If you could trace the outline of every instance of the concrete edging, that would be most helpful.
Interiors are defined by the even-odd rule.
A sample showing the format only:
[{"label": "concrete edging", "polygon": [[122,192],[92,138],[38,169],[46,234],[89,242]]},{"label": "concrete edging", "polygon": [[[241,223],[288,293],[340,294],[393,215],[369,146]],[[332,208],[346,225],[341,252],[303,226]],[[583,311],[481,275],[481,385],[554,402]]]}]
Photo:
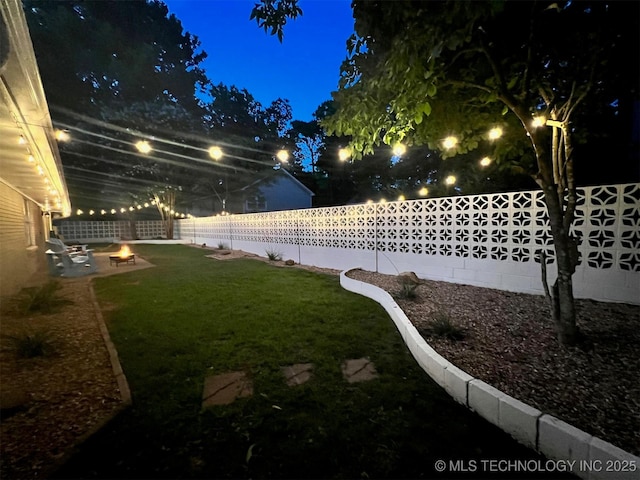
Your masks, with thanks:
[{"label": "concrete edging", "polygon": [[100,332],[108,352],[114,376],[118,386],[123,404],[126,407],[130,406],[132,402],[131,392],[125,375],[120,362],[116,348],[111,339],[94,292],[93,283],[89,280],[88,287],[91,300],[96,316]]},{"label": "concrete edging", "polygon": [[[512,397],[463,371],[441,356],[427,343],[388,292],[373,285],[347,277],[348,270],[340,272],[340,284],[344,289],[367,297],[379,303],[387,312],[394,322],[407,346],[417,362],[430,377],[457,401],[475,412],[510,435],[520,443],[541,453],[550,459],[576,462],[571,472],[586,480],[637,479],[640,471],[640,458],[587,433]],[[629,465],[629,471],[623,473],[624,465]]]}]

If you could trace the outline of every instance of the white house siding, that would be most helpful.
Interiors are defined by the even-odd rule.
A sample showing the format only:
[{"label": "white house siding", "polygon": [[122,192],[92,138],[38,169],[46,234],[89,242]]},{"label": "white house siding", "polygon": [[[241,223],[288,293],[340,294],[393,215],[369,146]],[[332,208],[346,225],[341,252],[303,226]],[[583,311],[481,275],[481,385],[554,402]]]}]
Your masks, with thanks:
[{"label": "white house siding", "polygon": [[[23,287],[39,283],[46,280],[48,276],[45,253],[45,228],[40,208],[30,200],[25,201],[24,197],[11,188],[0,182],[0,247],[2,251],[0,258],[0,298],[17,293]],[[31,222],[32,239],[29,243],[24,211],[26,205]]]}]

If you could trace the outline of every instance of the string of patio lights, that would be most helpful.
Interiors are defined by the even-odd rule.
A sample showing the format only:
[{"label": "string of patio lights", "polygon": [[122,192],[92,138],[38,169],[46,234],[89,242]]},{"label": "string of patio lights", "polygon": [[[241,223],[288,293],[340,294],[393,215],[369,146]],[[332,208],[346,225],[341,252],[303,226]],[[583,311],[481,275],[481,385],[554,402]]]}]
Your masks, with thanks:
[{"label": "string of patio lights", "polygon": [[[456,136],[448,136],[440,142],[444,149],[449,150],[454,149],[459,142],[459,140]],[[498,140],[504,133],[502,127],[495,127],[490,129],[487,135],[490,141]],[[396,143],[392,148],[392,156],[400,158],[406,153],[407,147],[401,143]],[[351,153],[349,148],[341,148],[338,153],[338,157],[340,161],[345,162],[351,158]],[[444,181],[447,186],[452,186],[456,184],[458,178],[454,175],[449,175],[445,177]],[[490,157],[486,156],[479,161],[481,167],[488,167],[493,161]],[[545,124],[546,119],[542,117],[535,117],[533,121],[533,126],[541,126]],[[429,192],[428,188],[423,186],[417,192],[419,196],[424,197],[428,196]],[[401,202],[406,200],[405,195],[399,195],[397,201]],[[384,198],[380,198],[379,203],[385,203],[388,201]],[[374,200],[366,200],[368,204],[374,203]]]},{"label": "string of patio lights", "polygon": [[[193,218],[193,215],[183,212],[179,212],[162,203],[154,199],[150,199],[146,202],[142,203],[135,203],[126,207],[110,208],[92,208],[86,211],[78,208],[74,213],[79,216],[87,213],[91,216],[98,215],[104,216],[105,215],[132,212],[152,207],[163,209],[168,214],[176,218]],[[67,142],[72,140],[69,130],[75,128],[85,134],[98,136],[105,139],[118,141],[122,142],[122,140],[69,126],[69,129],[59,130],[56,131],[56,137],[59,142]],[[139,140],[132,144],[140,154],[149,155],[154,149],[150,140]],[[225,154],[220,146],[211,146],[206,151],[210,158],[218,162]],[[289,154],[286,150],[280,149],[272,158],[277,160],[280,164],[288,162]],[[204,149],[182,144],[177,144],[174,142],[153,137],[147,137],[155,141],[176,145],[200,151],[205,151]],[[198,162],[202,162],[204,160],[192,157],[188,157],[172,152],[163,152],[163,153]],[[238,156],[233,157],[255,163],[266,164],[268,162]],[[248,150],[253,150],[263,153],[262,151],[248,147],[239,147]],[[222,167],[238,169],[229,165],[219,164]],[[128,153],[111,147],[110,150],[115,150],[121,153]],[[121,130],[119,127],[110,126],[110,128]],[[94,123],[101,123],[104,127],[104,123],[95,120]],[[159,160],[168,161],[167,159],[157,159]],[[228,212],[222,212],[224,216]]]},{"label": "string of patio lights", "polygon": [[[130,212],[158,206],[154,199],[143,203],[136,203],[125,207],[111,208],[94,208],[87,211],[90,216],[97,215],[104,215]],[[532,127],[550,126],[556,128],[560,122],[553,120],[548,120],[543,116],[535,116],[532,120]],[[148,154],[154,150],[149,140],[139,140],[133,144],[139,153]],[[211,159],[219,162],[225,154],[221,146],[211,146],[206,151]],[[460,140],[453,135],[445,137],[441,142],[442,147],[447,150],[454,149]],[[193,218],[192,214],[175,211],[160,203],[159,207],[176,218]],[[487,138],[492,141],[499,139],[504,133],[502,127],[494,127],[488,131]],[[338,159],[342,162],[348,162],[352,156],[349,147],[338,149]],[[397,143],[392,148],[392,155],[399,158],[406,153],[407,147],[401,143]],[[287,163],[290,154],[282,148],[272,157],[282,163]],[[72,140],[67,130],[56,130],[56,140],[63,142]],[[447,186],[454,186],[458,178],[453,174],[445,177],[444,182]],[[492,158],[485,156],[479,160],[479,165],[484,168],[489,166],[493,162]],[[429,190],[425,185],[417,192],[419,196],[424,197],[428,196]],[[401,202],[407,200],[403,194],[396,199]],[[85,211],[78,209],[75,215],[83,215]],[[186,145],[180,145],[199,150],[203,149]],[[385,204],[387,199],[383,198],[378,201]],[[259,163],[265,163],[257,160],[252,161]],[[366,203],[374,203],[371,199]],[[169,143],[174,143],[164,140],[160,140]]]}]

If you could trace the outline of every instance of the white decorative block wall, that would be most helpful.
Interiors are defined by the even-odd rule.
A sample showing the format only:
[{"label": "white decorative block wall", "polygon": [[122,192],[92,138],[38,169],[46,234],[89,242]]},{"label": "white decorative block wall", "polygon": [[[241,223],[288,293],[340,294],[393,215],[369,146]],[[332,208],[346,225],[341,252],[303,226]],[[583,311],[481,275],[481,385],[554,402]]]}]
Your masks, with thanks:
[{"label": "white decorative block wall", "polygon": [[[529,191],[485,195],[465,196],[277,212],[202,218],[177,221],[180,238],[215,245],[220,242],[261,255],[268,249],[275,250],[301,263],[324,267],[344,269],[356,267],[392,274],[410,270],[423,278],[461,283],[541,295],[539,255],[542,250],[547,251],[549,282],[555,278],[554,252],[542,191]],[[579,188],[574,234],[579,238],[580,263],[574,276],[575,297],[640,304],[640,184]]]},{"label": "white decorative block wall", "polygon": [[[110,241],[117,239],[131,237],[131,229],[129,221],[63,221],[57,226],[58,234],[62,235],[66,240],[71,240],[88,243]],[[140,221],[135,223],[137,239],[148,239],[163,238],[165,234],[163,225],[161,221]]]},{"label": "white decorative block wall", "polygon": [[[368,204],[176,220],[175,237],[195,243],[216,246],[220,244],[264,256],[267,250],[275,250],[300,263],[342,270],[357,267],[389,274],[412,270],[422,278],[537,294],[542,294],[539,255],[542,250],[547,251],[549,283],[554,280],[556,271],[548,218],[541,191],[520,192],[428,199],[380,204]],[[580,263],[573,278],[575,297],[640,304],[640,183],[579,188],[574,232],[579,240]],[[129,236],[128,222],[62,222],[61,233],[68,239],[91,241]],[[164,235],[159,222],[136,222],[139,238],[156,238]]]}]

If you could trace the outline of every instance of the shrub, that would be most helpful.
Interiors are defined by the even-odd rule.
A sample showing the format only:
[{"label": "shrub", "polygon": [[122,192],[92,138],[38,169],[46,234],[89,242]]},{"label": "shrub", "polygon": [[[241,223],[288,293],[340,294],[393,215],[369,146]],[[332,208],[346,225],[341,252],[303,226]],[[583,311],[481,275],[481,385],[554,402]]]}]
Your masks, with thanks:
[{"label": "shrub", "polygon": [[55,346],[50,334],[44,331],[36,331],[34,332],[27,332],[16,335],[6,335],[3,337],[10,341],[11,345],[11,350],[15,352],[16,356],[20,358],[32,358],[44,356],[49,356],[53,354],[55,350]]},{"label": "shrub", "polygon": [[442,311],[436,311],[430,326],[427,330],[434,335],[456,341],[464,338],[465,336],[464,330],[454,324],[448,314]]},{"label": "shrub", "polygon": [[217,247],[219,250],[223,250],[227,249],[227,245],[223,242],[219,242],[217,246]]},{"label": "shrub", "polygon": [[59,297],[57,292],[60,287],[58,282],[53,280],[40,287],[33,287],[23,289],[19,298],[18,302],[23,313],[31,313],[36,312],[49,313],[55,311],[59,306],[72,303],[70,300]]},{"label": "shrub", "polygon": [[265,251],[269,260],[274,261],[280,261],[282,258],[282,253],[272,249],[268,249]]},{"label": "shrub", "polygon": [[408,282],[402,282],[400,290],[396,294],[398,298],[409,299],[414,299],[418,296],[416,290],[418,285],[414,283]]}]

